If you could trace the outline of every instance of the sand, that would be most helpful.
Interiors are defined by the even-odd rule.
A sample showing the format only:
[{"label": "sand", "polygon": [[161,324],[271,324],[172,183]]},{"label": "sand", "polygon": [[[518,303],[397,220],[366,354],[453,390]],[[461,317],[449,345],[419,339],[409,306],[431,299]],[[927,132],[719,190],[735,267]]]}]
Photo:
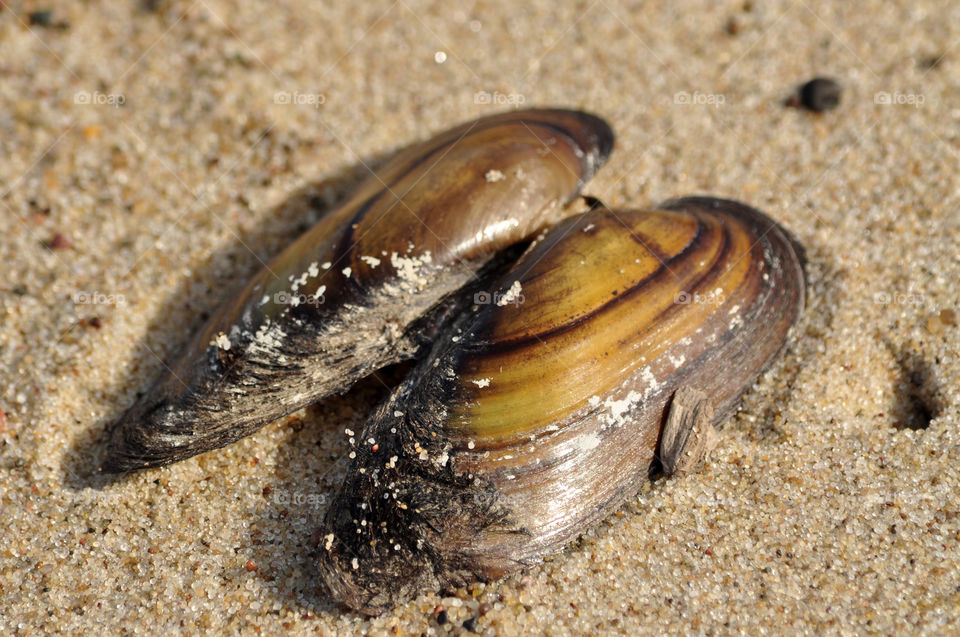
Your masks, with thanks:
[{"label": "sand", "polygon": [[[152,9],[135,3],[59,3],[48,26],[28,25],[28,14],[47,5],[15,1],[0,9],[0,410],[0,634],[154,634],[220,632],[255,634],[461,634],[468,619],[481,634],[762,634],[795,633],[957,634],[960,629],[960,291],[960,136],[960,4],[944,1],[838,3],[790,2],[481,2],[468,6],[406,0],[352,4],[159,2]],[[313,569],[311,535],[344,468],[345,428],[356,428],[398,375],[390,371],[222,450],[113,483],[92,473],[104,452],[95,442],[219,303],[389,152],[454,124],[514,106],[558,105],[588,109],[608,118],[618,133],[617,150],[587,190],[614,206],[641,206],[695,192],[735,198],[759,207],[788,227],[807,247],[811,295],[803,326],[782,360],[754,386],[703,470],[680,479],[659,479],[559,557],[505,580],[451,592],[431,591],[377,619],[342,611],[330,602]],[[820,115],[783,106],[793,87],[815,75],[832,75],[845,86],[840,108]]]}]

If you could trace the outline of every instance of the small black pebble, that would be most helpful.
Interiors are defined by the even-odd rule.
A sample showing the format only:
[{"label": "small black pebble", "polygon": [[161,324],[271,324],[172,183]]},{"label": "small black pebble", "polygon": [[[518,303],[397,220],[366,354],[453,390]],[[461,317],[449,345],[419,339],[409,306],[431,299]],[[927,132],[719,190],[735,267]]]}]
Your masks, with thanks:
[{"label": "small black pebble", "polygon": [[448,619],[448,616],[446,610],[442,611],[438,614],[436,619],[438,624],[442,625],[447,623]]},{"label": "small black pebble", "polygon": [[724,29],[727,34],[731,36],[736,36],[740,30],[740,26],[735,17],[730,17],[727,21],[725,25]]},{"label": "small black pebble", "polygon": [[40,10],[29,13],[27,17],[29,25],[39,27],[63,30],[68,29],[70,25],[64,20],[54,21],[53,12],[49,10]]},{"label": "small black pebble", "polygon": [[28,21],[31,26],[40,26],[47,27],[52,25],[53,21],[53,13],[49,10],[41,10],[39,11],[35,11],[28,14]]},{"label": "small black pebble", "polygon": [[802,106],[813,112],[821,112],[835,108],[839,105],[842,88],[834,79],[819,77],[806,82],[799,90],[799,101]]},{"label": "small black pebble", "polygon": [[473,632],[476,630],[476,626],[478,618],[472,617],[463,622],[462,627],[469,631]]}]

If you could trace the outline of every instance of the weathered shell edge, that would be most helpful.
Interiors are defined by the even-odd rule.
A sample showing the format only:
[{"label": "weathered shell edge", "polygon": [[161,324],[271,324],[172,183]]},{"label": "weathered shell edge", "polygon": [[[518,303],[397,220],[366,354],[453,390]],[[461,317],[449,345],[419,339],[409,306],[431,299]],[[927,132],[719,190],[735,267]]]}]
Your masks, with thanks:
[{"label": "weathered shell edge", "polygon": [[[359,187],[353,196],[272,261],[239,294],[216,313],[157,382],[109,430],[110,449],[101,470],[115,472],[167,464],[233,442],[280,417],[329,394],[344,390],[359,378],[380,367],[413,355],[421,339],[407,329],[423,325],[422,316],[474,277],[497,252],[536,233],[560,214],[613,148],[613,134],[608,125],[596,116],[567,110],[533,109],[502,114],[461,125],[402,153]],[[495,140],[499,130],[509,147],[510,135],[529,138],[529,144],[518,147],[530,172],[553,170],[559,187],[538,183],[536,189],[479,180],[474,187],[482,197],[458,197],[461,215],[432,206],[445,192],[418,179],[453,161],[456,175],[458,157],[466,153],[471,167],[484,152],[497,153],[497,146],[470,146],[472,136]],[[449,257],[417,250],[417,242],[371,247],[371,254],[354,254],[348,238],[354,225],[363,221],[364,210],[380,219],[393,211],[395,219],[379,225],[389,231],[405,218],[438,213],[437,228],[448,227],[450,235],[480,232],[485,242],[468,246],[469,252]],[[306,284],[292,290],[307,299],[326,293],[331,303],[275,307],[274,273]],[[507,205],[501,209],[483,205],[483,197],[499,188],[515,188],[513,196],[499,196]],[[404,178],[413,183],[399,192],[382,186]],[[424,223],[424,240],[435,240],[433,229]],[[401,200],[412,197],[421,214]],[[502,219],[521,218],[515,225],[503,226]],[[382,258],[381,267],[379,280],[374,262]],[[323,275],[317,276],[325,262],[331,266]],[[434,164],[424,163],[422,157],[436,157]],[[366,282],[362,287],[353,283],[362,276]],[[449,186],[462,189],[456,178]],[[514,156],[500,157],[508,165]],[[474,214],[485,220],[478,226]]]},{"label": "weathered shell edge", "polygon": [[[551,432],[539,431],[538,445],[552,445],[560,452],[528,470],[534,481],[525,485],[549,484],[550,488],[524,495],[519,472],[507,480],[505,468],[488,468],[490,447],[472,449],[462,431],[447,429],[450,402],[459,400],[456,383],[467,384],[455,375],[447,383],[442,372],[449,352],[464,346],[439,340],[433,352],[377,411],[361,435],[348,476],[325,519],[326,536],[319,555],[320,570],[335,598],[360,611],[376,614],[420,591],[492,577],[535,562],[565,546],[579,533],[612,512],[656,469],[655,451],[669,399],[677,387],[687,384],[706,387],[717,401],[715,423],[720,425],[735,408],[741,395],[776,356],[804,303],[803,266],[789,233],[761,213],[736,202],[703,198],[690,198],[666,202],[666,209],[705,215],[724,215],[757,229],[749,252],[776,266],[787,288],[772,299],[777,322],[751,316],[760,332],[736,329],[699,369],[685,369],[659,381],[659,390],[631,409],[624,421],[635,421],[600,438],[587,450],[578,441],[597,432],[596,411],[580,415]],[[563,496],[564,492],[587,493],[598,483],[586,475],[600,466],[606,467],[602,499],[581,505]],[[462,318],[446,329],[446,339],[468,338],[473,317]],[[747,367],[730,388],[720,386],[726,357],[729,365]],[[550,236],[588,225],[589,214],[553,229],[539,246],[550,242]],[[632,386],[630,379],[607,397],[615,403],[626,399]],[[525,461],[521,447],[510,472]],[[510,286],[512,272],[502,279],[502,286]],[[517,270],[537,251],[532,247]],[[375,439],[378,453],[365,443]],[[441,373],[431,371],[437,362]]]}]

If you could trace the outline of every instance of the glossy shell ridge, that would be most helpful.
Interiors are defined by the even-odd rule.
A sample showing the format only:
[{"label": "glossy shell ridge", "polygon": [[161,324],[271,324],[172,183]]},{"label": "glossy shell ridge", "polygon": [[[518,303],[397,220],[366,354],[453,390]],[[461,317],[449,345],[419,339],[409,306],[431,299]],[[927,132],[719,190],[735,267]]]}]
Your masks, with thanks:
[{"label": "glossy shell ridge", "polygon": [[373,370],[414,355],[440,305],[458,302],[451,295],[495,266],[499,254],[556,221],[612,150],[613,134],[606,122],[590,114],[559,109],[532,109],[501,114],[461,125],[398,154],[358,187],[354,194],[270,262],[239,293],[220,308],[149,391],[110,429],[110,452],[102,469],[115,472],[167,464],[232,442],[305,405],[345,389]]},{"label": "glossy shell ridge", "polygon": [[489,301],[465,313],[442,332],[432,351],[373,417],[361,436],[346,481],[327,514],[319,568],[335,597],[362,611],[376,613],[418,591],[497,577],[558,551],[617,507],[658,469],[657,444],[670,399],[680,386],[694,386],[710,397],[718,425],[735,410],[741,395],[781,349],[804,304],[803,260],[789,234],[761,213],[734,201],[687,197],[646,212],[599,210],[565,220],[549,231],[499,282]]}]

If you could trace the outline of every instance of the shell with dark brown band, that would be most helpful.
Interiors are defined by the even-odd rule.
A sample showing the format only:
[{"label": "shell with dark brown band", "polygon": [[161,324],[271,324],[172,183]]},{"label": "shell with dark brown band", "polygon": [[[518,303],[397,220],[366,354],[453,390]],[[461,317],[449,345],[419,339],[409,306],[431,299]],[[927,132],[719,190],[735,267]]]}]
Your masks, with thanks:
[{"label": "shell with dark brown band", "polygon": [[102,469],[114,472],[168,464],[230,443],[291,412],[328,395],[345,390],[371,371],[413,355],[443,318],[455,313],[461,302],[453,293],[466,284],[489,276],[503,265],[503,250],[524,241],[571,212],[566,207],[611,152],[614,136],[605,121],[586,113],[555,109],[530,109],[475,120],[400,153],[358,187],[353,195],[274,259],[212,317],[155,385],[111,428],[109,455]]},{"label": "shell with dark brown band", "polygon": [[672,396],[681,388],[692,388],[707,401],[718,426],[736,409],[741,396],[782,347],[805,302],[802,254],[787,232],[762,213],[733,201],[686,197],[645,212],[597,210],[562,221],[533,246],[488,295],[442,330],[432,350],[373,416],[357,440],[347,477],[326,515],[319,567],[334,597],[361,611],[375,614],[421,591],[495,578],[558,551],[625,501],[658,466],[658,442]]}]

